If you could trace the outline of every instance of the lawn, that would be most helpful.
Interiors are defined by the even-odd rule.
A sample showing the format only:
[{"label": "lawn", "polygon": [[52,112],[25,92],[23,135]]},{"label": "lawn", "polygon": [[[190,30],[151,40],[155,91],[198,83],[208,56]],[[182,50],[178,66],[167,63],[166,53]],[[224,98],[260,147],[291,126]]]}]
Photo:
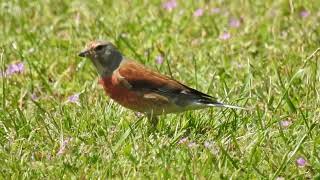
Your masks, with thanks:
[{"label": "lawn", "polygon": [[[0,179],[52,179],[56,178],[75,179],[276,179],[299,179],[320,178],[320,91],[320,70],[319,66],[320,52],[320,0],[308,0],[251,1],[247,0],[191,1],[174,0],[162,1],[133,0],[127,1],[111,1],[49,0],[37,1],[15,0],[10,1],[0,0],[0,161]],[[152,129],[146,119],[120,106],[108,98],[98,83],[98,75],[91,62],[77,56],[88,41],[102,39],[111,41],[128,57],[136,60],[157,71],[172,77],[192,87],[216,97],[221,101],[249,108],[249,111],[215,108],[161,116],[156,130]]]}]

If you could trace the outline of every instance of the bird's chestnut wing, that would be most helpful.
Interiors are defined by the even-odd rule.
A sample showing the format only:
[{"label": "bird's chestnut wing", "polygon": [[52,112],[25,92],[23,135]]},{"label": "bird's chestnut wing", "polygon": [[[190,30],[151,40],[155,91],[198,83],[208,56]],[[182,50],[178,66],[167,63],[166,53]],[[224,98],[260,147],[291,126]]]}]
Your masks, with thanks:
[{"label": "bird's chestnut wing", "polygon": [[134,91],[149,93],[158,93],[165,96],[181,100],[181,104],[187,103],[183,101],[195,101],[201,103],[215,103],[216,101],[210,96],[201,92],[191,88],[175,80],[171,79],[171,78],[150,70],[145,67],[144,66],[133,61],[127,61],[122,63],[116,73],[118,77],[119,82],[125,86],[123,87],[129,88]]}]

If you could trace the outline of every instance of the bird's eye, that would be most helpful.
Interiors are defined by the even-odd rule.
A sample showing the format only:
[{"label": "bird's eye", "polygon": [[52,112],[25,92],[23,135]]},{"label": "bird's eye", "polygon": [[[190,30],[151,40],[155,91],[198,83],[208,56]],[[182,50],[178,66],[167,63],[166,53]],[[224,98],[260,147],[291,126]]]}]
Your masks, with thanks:
[{"label": "bird's eye", "polygon": [[94,48],[95,51],[99,51],[103,49],[104,47],[104,45],[99,45]]}]

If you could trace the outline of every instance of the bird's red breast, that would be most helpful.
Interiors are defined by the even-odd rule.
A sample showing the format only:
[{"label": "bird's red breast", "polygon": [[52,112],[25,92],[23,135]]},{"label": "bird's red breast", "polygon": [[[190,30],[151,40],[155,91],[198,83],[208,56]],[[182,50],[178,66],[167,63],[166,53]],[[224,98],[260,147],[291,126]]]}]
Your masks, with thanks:
[{"label": "bird's red breast", "polygon": [[121,82],[118,79],[116,75],[109,77],[105,77],[101,79],[100,78],[100,83],[103,87],[107,95],[112,99],[121,105],[127,108],[137,111],[145,113],[149,113],[152,112],[156,114],[160,114],[164,112],[166,110],[165,109],[169,108],[170,104],[167,98],[161,96],[157,96],[156,94],[151,95],[153,94],[148,94],[142,91],[134,91],[127,88],[123,86]]},{"label": "bird's red breast", "polygon": [[114,100],[125,107],[136,110],[140,106],[138,105],[142,106],[144,105],[140,102],[138,94],[123,87],[119,82],[115,76],[110,76],[112,77],[105,77],[101,79],[100,78],[100,83],[103,87],[107,95]]}]

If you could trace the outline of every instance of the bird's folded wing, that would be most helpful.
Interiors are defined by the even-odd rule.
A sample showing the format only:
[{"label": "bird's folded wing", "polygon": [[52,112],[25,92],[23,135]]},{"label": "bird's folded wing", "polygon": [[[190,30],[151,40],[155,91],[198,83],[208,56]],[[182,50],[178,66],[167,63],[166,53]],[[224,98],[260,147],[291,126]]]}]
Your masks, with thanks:
[{"label": "bird's folded wing", "polygon": [[117,71],[117,78],[120,83],[125,87],[135,91],[148,92],[153,92],[169,96],[175,96],[180,95],[192,98],[206,100],[213,102],[213,97],[186,86],[182,84],[177,81],[153,71],[152,71],[137,63],[133,61],[127,61],[122,63]]}]

